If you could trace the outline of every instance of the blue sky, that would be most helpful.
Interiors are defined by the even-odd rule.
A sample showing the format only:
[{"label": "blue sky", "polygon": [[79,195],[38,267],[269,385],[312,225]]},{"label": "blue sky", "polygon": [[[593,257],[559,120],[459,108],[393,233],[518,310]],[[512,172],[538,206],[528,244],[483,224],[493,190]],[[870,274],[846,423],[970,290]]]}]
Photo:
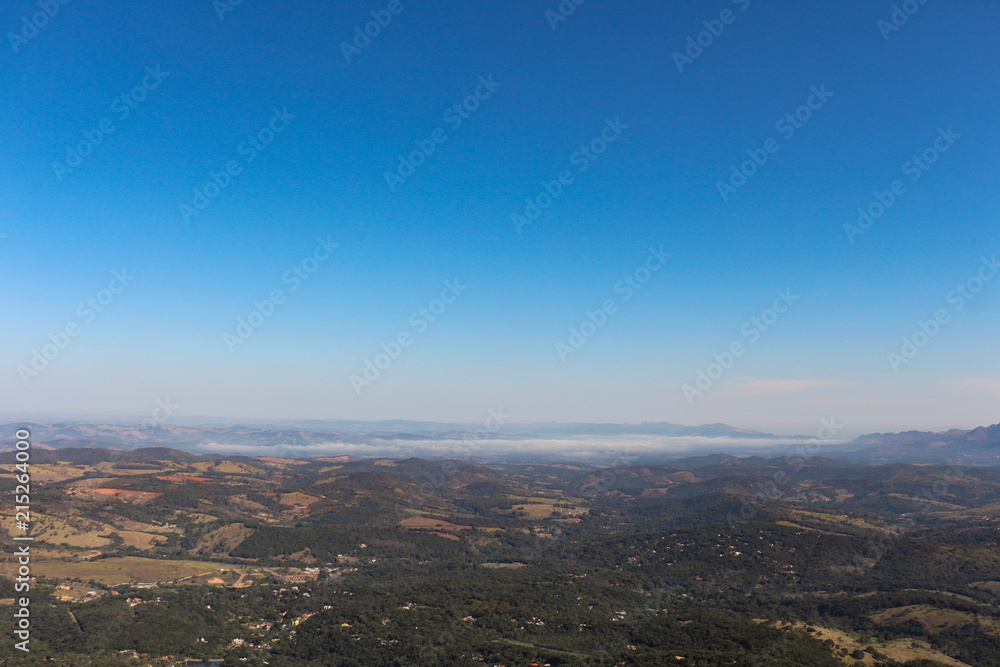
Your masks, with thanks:
[{"label": "blue sky", "polygon": [[[998,227],[1000,8],[987,0],[928,1],[891,32],[893,5],[850,0],[828,8],[789,2],[585,2],[557,22],[558,2],[434,6],[407,2],[273,4],[247,0],[223,13],[209,0],[112,4],[72,2],[39,19],[40,4],[17,0],[0,12],[3,159],[0,163],[0,272],[8,288],[0,305],[3,403],[14,413],[146,414],[168,396],[183,415],[480,421],[500,405],[517,420],[728,422],[739,426],[808,433],[832,416],[849,432],[994,424],[1000,384],[996,338],[1000,281],[987,281],[959,310],[955,286],[992,274]],[[883,215],[861,233],[844,229],[898,179],[903,187]],[[724,202],[718,186],[770,141],[773,151]],[[648,265],[651,247],[671,256],[632,295],[619,281]],[[284,300],[244,339],[237,328],[277,288]],[[560,195],[528,225],[512,222],[545,187]],[[435,147],[411,173],[394,171],[419,143]],[[611,298],[613,306],[589,337],[571,334]],[[378,17],[385,23],[362,49],[342,47]],[[187,215],[213,176],[224,185],[203,210]],[[284,279],[316,251],[324,258],[306,280]],[[926,170],[904,165],[942,137]],[[784,313],[765,313],[788,288],[795,297]],[[776,122],[797,111],[804,118],[791,136]],[[377,356],[402,334],[411,336],[395,358]],[[708,45],[677,67],[691,39]],[[104,292],[121,269],[135,278]],[[87,298],[107,300],[90,319]],[[448,280],[462,286],[438,304]],[[460,125],[447,109],[465,103]],[[777,315],[766,331],[750,322]],[[744,353],[725,362],[733,343]]]}]

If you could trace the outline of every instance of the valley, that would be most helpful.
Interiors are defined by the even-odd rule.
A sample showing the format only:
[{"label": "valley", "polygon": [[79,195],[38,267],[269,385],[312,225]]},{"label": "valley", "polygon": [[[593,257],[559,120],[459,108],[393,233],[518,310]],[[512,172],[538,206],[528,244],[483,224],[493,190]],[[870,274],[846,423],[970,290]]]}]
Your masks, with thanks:
[{"label": "valley", "polygon": [[[692,457],[641,465],[372,458],[206,457],[164,447],[127,451],[92,447],[43,450],[34,481],[33,603],[39,645],[25,664],[43,664],[46,655],[74,665],[182,664],[187,659],[221,659],[225,665],[520,664],[580,665],[963,665],[983,667],[1000,662],[1000,468],[906,463],[867,464],[822,457]],[[2,505],[6,543],[13,532],[13,505],[6,493]],[[11,559],[0,584],[4,604],[13,604]],[[5,453],[2,484],[13,489],[13,453]]]}]

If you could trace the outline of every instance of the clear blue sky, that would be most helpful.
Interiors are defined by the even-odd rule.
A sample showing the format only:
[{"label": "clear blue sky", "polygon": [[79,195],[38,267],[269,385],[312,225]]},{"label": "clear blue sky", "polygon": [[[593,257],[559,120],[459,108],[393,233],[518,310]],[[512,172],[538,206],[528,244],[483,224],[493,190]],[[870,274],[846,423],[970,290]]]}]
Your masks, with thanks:
[{"label": "clear blue sky", "polygon": [[[0,128],[0,233],[2,400],[8,411],[147,414],[166,396],[186,415],[482,421],[500,405],[515,420],[715,422],[809,433],[832,416],[846,431],[970,426],[997,422],[1000,279],[988,282],[960,310],[952,289],[983,271],[982,258],[999,253],[1000,6],[986,0],[928,1],[891,32],[892,3],[851,1],[821,6],[791,2],[585,2],[563,21],[552,19],[559,3],[275,3],[247,0],[223,13],[210,0],[134,3],[71,2],[47,18],[36,3],[14,0],[0,9]],[[863,234],[843,229],[898,178],[905,189]],[[527,225],[511,219],[566,169],[569,177],[556,201]],[[238,323],[277,288],[285,299],[251,336],[234,344]],[[889,359],[941,309],[947,320],[905,364]],[[744,351],[702,394],[683,394],[736,341]],[[608,321],[572,353],[570,329],[614,298]],[[303,283],[285,274],[316,250],[319,238],[338,245]],[[751,156],[768,160],[723,200],[719,184]],[[753,325],[787,287],[799,298],[764,332]],[[632,298],[618,282],[648,262],[657,268]],[[435,149],[414,171],[394,171],[417,142]],[[373,17],[387,21],[363,48],[344,49]],[[226,185],[202,211],[192,210],[212,173]],[[904,164],[950,130],[926,170]],[[31,362],[69,323],[78,329],[63,349]],[[403,331],[411,341],[389,365],[375,357]],[[101,292],[123,268],[134,278],[117,293]],[[451,303],[433,303],[455,279],[463,288]],[[775,125],[810,101],[807,121]],[[366,359],[387,367],[364,385]],[[708,46],[684,63],[689,37]],[[109,296],[101,313],[77,304]],[[445,305],[433,322],[412,313]],[[671,255],[664,265],[650,256],[650,246]],[[461,114],[445,111],[478,92]],[[103,123],[114,130],[90,147]],[[67,146],[90,153],[77,161]]]}]

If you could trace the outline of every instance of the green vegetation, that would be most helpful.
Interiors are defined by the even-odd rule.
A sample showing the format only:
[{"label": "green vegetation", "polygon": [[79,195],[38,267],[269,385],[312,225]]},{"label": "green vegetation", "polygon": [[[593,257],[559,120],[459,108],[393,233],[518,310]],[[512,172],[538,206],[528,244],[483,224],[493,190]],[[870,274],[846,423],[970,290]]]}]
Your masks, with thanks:
[{"label": "green vegetation", "polygon": [[[17,664],[99,665],[179,664],[185,658],[224,658],[227,665],[545,665],[883,665],[960,665],[992,667],[1000,663],[1000,523],[977,510],[1000,501],[1000,473],[980,468],[940,485],[948,471],[931,466],[852,466],[824,460],[804,464],[776,493],[759,493],[785,465],[782,460],[713,464],[683,472],[664,466],[603,470],[539,465],[466,466],[409,459],[390,463],[346,462],[331,475],[323,463],[274,468],[247,464],[159,461],[153,473],[133,466],[128,477],[106,477],[84,464],[83,477],[37,484],[47,515],[60,518],[59,535],[104,535],[96,549],[36,542],[32,586],[33,654]],[[162,493],[151,501],[80,493],[93,487]],[[16,596],[11,580],[0,578],[0,599]],[[0,613],[0,632],[12,637],[13,619]],[[16,657],[8,642],[0,647],[0,660]],[[434,520],[400,522],[418,516]]]}]

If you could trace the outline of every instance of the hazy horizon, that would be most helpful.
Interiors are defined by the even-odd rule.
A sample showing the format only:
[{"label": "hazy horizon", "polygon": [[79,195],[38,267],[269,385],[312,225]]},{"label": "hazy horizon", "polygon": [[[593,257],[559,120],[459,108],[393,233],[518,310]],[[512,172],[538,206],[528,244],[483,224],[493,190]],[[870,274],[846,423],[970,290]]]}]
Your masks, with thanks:
[{"label": "hazy horizon", "polygon": [[[878,433],[897,433],[910,431],[945,432],[952,430],[972,430],[979,427],[993,426],[996,422],[936,426],[924,426],[912,423],[904,425],[867,428],[850,428],[833,417],[822,418],[799,429],[785,425],[752,427],[745,424],[718,421],[686,424],[667,420],[647,420],[636,422],[593,421],[579,420],[505,421],[497,427],[487,414],[486,419],[491,426],[492,439],[533,427],[552,425],[601,425],[612,424],[624,426],[658,423],[671,423],[679,426],[698,427],[721,424],[731,428],[773,435],[783,439],[808,438],[822,440],[824,444],[849,442],[860,436]],[[300,426],[306,425],[322,432],[321,424],[334,429],[338,423],[358,423],[387,424],[397,422],[464,427],[473,430],[482,426],[484,420],[454,421],[392,417],[383,419],[323,418],[272,418],[257,416],[236,417],[217,415],[166,415],[154,409],[156,425],[168,427],[199,427],[244,425],[260,429]],[[16,413],[0,411],[0,424],[15,425],[28,422],[130,426],[149,424],[152,413],[140,414],[121,414]],[[678,439],[690,436],[652,436],[666,439],[673,438]],[[511,417],[500,407],[500,415]],[[717,436],[716,440],[726,440],[726,436]],[[736,438],[735,443],[750,441]],[[704,437],[708,442],[714,438]]]}]

